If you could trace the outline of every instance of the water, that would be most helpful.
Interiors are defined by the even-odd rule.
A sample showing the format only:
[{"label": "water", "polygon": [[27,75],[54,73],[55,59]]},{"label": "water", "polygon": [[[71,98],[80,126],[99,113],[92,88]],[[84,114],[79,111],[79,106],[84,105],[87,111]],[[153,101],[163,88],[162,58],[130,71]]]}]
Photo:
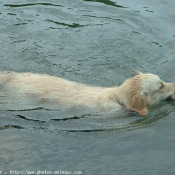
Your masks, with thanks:
[{"label": "water", "polygon": [[[112,86],[121,84],[126,78],[131,77],[133,68],[146,72],[157,74],[165,81],[175,81],[174,70],[175,41],[174,12],[175,2],[171,0],[153,1],[134,0],[130,1],[88,0],[51,0],[35,1],[27,0],[9,1],[1,0],[0,5],[1,9],[0,16],[0,43],[1,47],[0,56],[1,63],[0,70],[7,71],[45,73],[83,83],[101,86]],[[0,130],[0,168],[1,174],[10,174],[10,171],[43,171],[80,171],[84,174],[99,175],[107,174],[116,175],[152,174],[167,175],[175,173],[174,165],[175,161],[174,153],[175,149],[175,141],[174,136],[175,121],[174,102],[163,102],[151,108],[147,117],[142,117],[134,113],[122,113],[110,116],[97,116],[91,115],[90,111],[78,110],[54,110],[44,106],[25,103],[21,103],[13,98],[1,97]]]}]

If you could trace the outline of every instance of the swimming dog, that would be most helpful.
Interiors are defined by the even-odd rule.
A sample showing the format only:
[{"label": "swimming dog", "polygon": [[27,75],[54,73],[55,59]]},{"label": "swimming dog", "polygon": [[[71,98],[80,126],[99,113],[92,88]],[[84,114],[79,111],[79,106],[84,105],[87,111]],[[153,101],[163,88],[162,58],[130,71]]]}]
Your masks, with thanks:
[{"label": "swimming dog", "polygon": [[42,100],[51,101],[57,105],[61,105],[66,107],[70,107],[83,106],[96,111],[112,112],[116,112],[125,109],[135,111],[142,115],[147,115],[148,107],[157,103],[170,97],[175,100],[175,83],[167,83],[163,81],[156,75],[148,73],[144,74],[134,69],[135,76],[126,80],[124,83],[119,86],[112,87],[108,88],[104,87],[98,87],[90,86],[75,82],[71,81],[61,78],[47,75],[43,75],[31,73],[0,72],[0,84],[3,84],[6,89],[11,93],[16,94],[21,94]]}]

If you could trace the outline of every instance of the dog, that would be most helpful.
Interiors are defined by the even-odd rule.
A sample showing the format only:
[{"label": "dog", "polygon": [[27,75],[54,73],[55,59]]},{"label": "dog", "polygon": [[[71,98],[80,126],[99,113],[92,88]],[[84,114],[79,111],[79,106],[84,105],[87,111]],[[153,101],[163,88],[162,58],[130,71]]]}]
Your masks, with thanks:
[{"label": "dog", "polygon": [[119,86],[111,87],[94,87],[71,81],[62,78],[46,75],[42,75],[30,73],[0,72],[0,84],[7,90],[5,91],[11,94],[16,94],[21,97],[22,96],[37,98],[41,101],[50,101],[55,104],[59,106],[60,105],[67,107],[77,107],[81,106],[101,112],[118,112],[124,109],[135,111],[143,116],[147,115],[149,107],[159,102],[168,98],[171,98],[175,100],[175,83],[168,83],[164,82],[156,75],[148,73],[144,74],[134,69],[135,76],[126,80],[124,83]]}]

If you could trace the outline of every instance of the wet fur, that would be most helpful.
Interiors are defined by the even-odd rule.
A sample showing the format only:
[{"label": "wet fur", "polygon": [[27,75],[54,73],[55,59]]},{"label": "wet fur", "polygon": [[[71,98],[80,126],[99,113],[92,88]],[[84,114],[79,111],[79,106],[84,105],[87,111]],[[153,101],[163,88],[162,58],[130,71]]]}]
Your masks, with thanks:
[{"label": "wet fur", "polygon": [[142,115],[147,115],[147,108],[150,106],[175,94],[175,87],[174,83],[164,83],[164,91],[160,91],[160,87],[159,87],[162,82],[158,76],[151,74],[143,74],[138,71],[134,71],[137,75],[131,78],[126,80],[121,86],[109,88],[101,87],[95,87],[82,84],[70,81],[57,77],[46,75],[42,75],[30,73],[24,73],[4,72],[0,73],[0,83],[4,85],[7,90],[12,94],[19,94],[24,96],[28,96],[39,99],[41,101],[49,102],[50,101],[58,105],[62,105],[65,107],[69,107],[84,106],[96,111],[101,112],[115,112],[119,111],[123,109],[127,109],[136,111]]}]

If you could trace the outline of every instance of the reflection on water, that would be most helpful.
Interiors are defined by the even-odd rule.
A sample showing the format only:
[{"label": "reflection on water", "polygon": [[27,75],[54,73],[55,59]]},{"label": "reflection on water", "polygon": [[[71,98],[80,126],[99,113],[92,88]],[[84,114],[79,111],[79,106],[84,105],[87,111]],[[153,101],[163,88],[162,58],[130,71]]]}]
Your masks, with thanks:
[{"label": "reflection on water", "polygon": [[[34,130],[39,130],[37,129],[43,130],[46,132],[67,132],[86,132],[107,131],[105,132],[114,131],[126,131],[139,128],[148,126],[155,123],[160,120],[164,118],[174,111],[166,102],[163,102],[158,105],[153,107],[155,108],[150,111],[148,116],[145,117],[138,115],[134,112],[123,112],[116,114],[100,115],[82,114],[84,110],[83,111],[79,109],[75,110],[69,109],[71,110],[55,110],[47,108],[41,107],[31,109],[9,110],[2,111],[1,110],[2,114],[9,115],[8,120],[11,119],[11,124],[4,122],[4,124],[1,123],[0,130],[11,128],[21,129]],[[174,105],[173,101],[172,103],[173,107]],[[168,103],[171,104],[171,102]]]},{"label": "reflection on water", "polygon": [[65,6],[50,3],[29,3],[25,4],[4,4],[5,7],[17,8],[20,7],[33,6],[39,5],[44,6],[56,6],[63,7]]},{"label": "reflection on water", "polygon": [[104,3],[102,4],[113,6],[119,8],[128,8],[120,5],[117,5],[117,3],[109,0],[82,0],[84,1],[88,1],[95,2]]},{"label": "reflection on water", "polygon": [[75,28],[87,26],[88,25],[81,25],[77,23],[68,24],[55,21],[48,19],[46,19],[46,21],[51,22],[55,24],[64,26],[72,28]]}]

